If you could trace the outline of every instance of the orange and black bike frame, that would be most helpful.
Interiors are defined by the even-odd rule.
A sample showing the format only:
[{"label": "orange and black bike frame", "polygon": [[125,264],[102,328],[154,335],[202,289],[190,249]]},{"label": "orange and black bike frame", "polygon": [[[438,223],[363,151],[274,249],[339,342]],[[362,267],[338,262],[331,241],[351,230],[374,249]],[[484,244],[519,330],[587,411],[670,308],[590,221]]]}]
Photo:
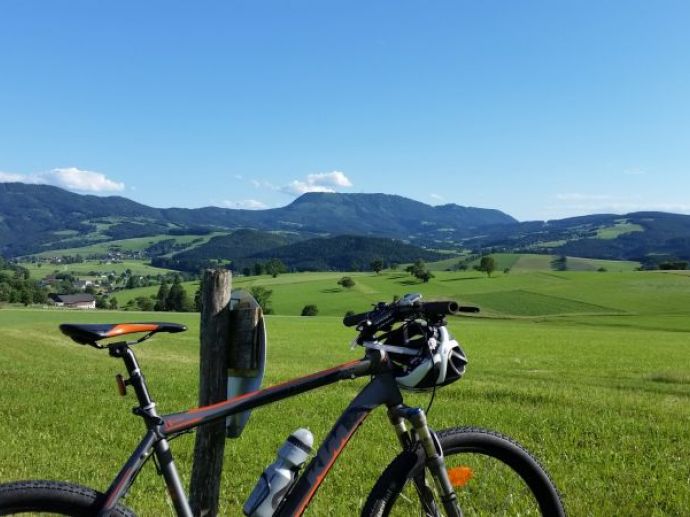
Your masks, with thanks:
[{"label": "orange and black bike frame", "polygon": [[192,514],[169,448],[169,440],[196,427],[223,419],[231,415],[265,405],[343,380],[348,380],[371,375],[372,379],[348,405],[320,446],[315,456],[305,469],[275,514],[282,516],[301,515],[310,502],[322,481],[350,439],[371,411],[382,404],[390,409],[402,405],[402,395],[383,355],[379,351],[367,350],[367,356],[363,359],[347,363],[261,390],[236,397],[219,403],[169,415],[158,415],[132,350],[125,342],[117,346],[110,346],[110,355],[123,359],[130,376],[126,383],[133,387],[140,405],[133,412],[143,418],[148,431],[134,452],[113,481],[104,498],[98,515],[108,515],[128,489],[148,458],[154,454],[169,491],[177,514],[186,517]]}]

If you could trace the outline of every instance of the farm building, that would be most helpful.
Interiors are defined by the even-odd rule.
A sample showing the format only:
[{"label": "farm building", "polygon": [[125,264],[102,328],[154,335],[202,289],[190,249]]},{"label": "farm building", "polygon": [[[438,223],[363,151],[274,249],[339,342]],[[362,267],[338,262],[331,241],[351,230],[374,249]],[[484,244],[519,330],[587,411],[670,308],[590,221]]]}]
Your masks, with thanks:
[{"label": "farm building", "polygon": [[74,308],[83,309],[96,309],[96,301],[94,296],[90,294],[77,294],[71,295],[53,294],[49,294],[49,297],[56,307]]}]

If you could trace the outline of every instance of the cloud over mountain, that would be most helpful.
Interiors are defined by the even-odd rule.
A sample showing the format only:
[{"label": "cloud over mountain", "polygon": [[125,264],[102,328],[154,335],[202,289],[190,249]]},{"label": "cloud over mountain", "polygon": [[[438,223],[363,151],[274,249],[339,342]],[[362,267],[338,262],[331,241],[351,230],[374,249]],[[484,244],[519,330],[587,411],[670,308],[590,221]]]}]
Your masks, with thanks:
[{"label": "cloud over mountain", "polygon": [[349,187],[353,185],[347,176],[341,171],[334,171],[327,173],[318,173],[310,174],[303,180],[294,180],[282,189],[284,192],[295,195],[299,195],[311,192],[324,192],[331,193],[336,192],[338,188]]},{"label": "cloud over mountain", "polygon": [[114,181],[106,177],[103,173],[92,171],[82,170],[75,167],[68,167],[66,168],[57,168],[47,171],[29,174],[23,174],[0,172],[0,182],[18,182],[30,184],[45,184],[55,186],[69,190],[81,192],[106,192],[123,191],[125,187],[124,183]]}]

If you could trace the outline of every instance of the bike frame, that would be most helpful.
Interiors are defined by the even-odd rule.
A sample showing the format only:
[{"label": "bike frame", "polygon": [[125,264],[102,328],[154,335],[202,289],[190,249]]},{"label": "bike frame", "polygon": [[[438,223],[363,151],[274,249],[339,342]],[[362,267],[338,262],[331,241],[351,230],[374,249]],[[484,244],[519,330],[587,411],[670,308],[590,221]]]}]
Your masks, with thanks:
[{"label": "bike frame", "polygon": [[[268,404],[343,380],[350,380],[369,375],[375,375],[372,379],[349,404],[321,444],[317,452],[279,508],[276,515],[301,515],[304,511],[333,464],[358,428],[373,409],[384,404],[389,408],[389,415],[402,405],[402,397],[394,377],[385,367],[386,361],[380,352],[367,350],[367,356],[363,359],[342,364],[338,366],[214,404],[164,416],[158,415],[135,356],[128,343],[109,345],[110,356],[123,358],[130,377],[126,383],[134,388],[140,406],[132,410],[146,422],[147,432],[133,453],[112,482],[103,499],[98,515],[107,516],[124,495],[149,457],[154,453],[178,516],[191,517],[192,513],[169,447],[169,440],[196,427],[223,419],[228,416]],[[400,438],[406,432],[400,416],[390,416]]]}]

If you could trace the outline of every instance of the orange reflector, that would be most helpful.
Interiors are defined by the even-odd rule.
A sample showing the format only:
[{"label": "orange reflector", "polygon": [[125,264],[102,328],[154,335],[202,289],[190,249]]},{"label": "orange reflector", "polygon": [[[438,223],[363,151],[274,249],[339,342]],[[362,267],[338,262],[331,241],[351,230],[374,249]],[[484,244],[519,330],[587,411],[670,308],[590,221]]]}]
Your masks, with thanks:
[{"label": "orange reflector", "polygon": [[449,479],[453,487],[462,487],[466,485],[470,480],[473,476],[473,468],[466,466],[460,466],[458,467],[449,468],[448,471]]}]

